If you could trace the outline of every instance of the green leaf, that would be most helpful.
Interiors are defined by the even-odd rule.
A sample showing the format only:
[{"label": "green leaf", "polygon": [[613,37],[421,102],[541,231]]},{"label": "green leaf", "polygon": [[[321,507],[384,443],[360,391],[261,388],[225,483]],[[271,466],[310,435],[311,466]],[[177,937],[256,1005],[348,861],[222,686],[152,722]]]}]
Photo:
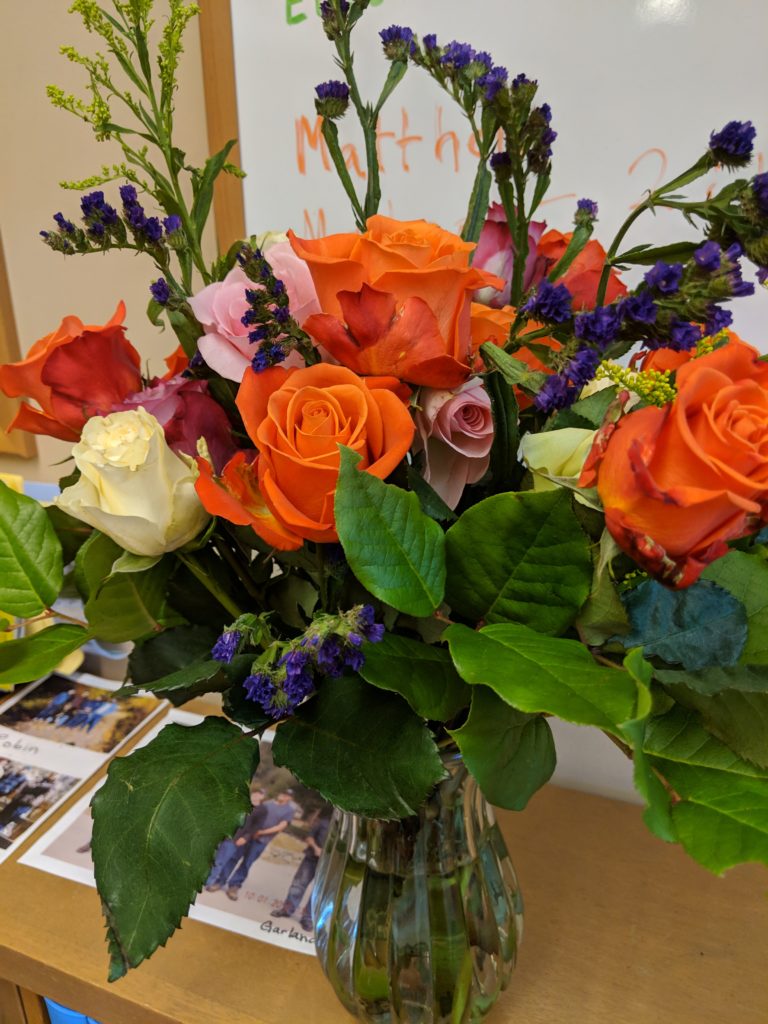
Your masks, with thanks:
[{"label": "green leaf", "polygon": [[361,458],[349,448],[341,445],[341,465],[335,500],[335,515],[338,534],[350,567],[360,583],[376,597],[400,611],[418,617],[431,615],[442,602],[445,584],[444,534],[439,525],[422,512],[416,495],[393,485],[388,485],[370,474],[356,469]]},{"label": "green leaf", "polygon": [[62,546],[63,554],[63,565],[68,565],[73,561],[79,549],[92,533],[92,528],[88,525],[64,512],[55,505],[45,507],[45,512]]},{"label": "green leaf", "polygon": [[406,469],[406,474],[409,488],[417,495],[421,508],[425,515],[440,522],[455,522],[457,518],[456,514],[448,506],[432,487],[426,482],[413,465],[409,464]]},{"label": "green leaf", "polygon": [[[519,387],[531,396],[535,396],[547,377],[545,373],[538,371],[533,371],[523,362],[512,357],[502,348],[490,342],[486,342],[479,348],[487,367],[492,366],[499,370],[509,384]],[[519,340],[524,345],[525,339],[523,335]]]},{"label": "green leaf", "polygon": [[268,600],[268,606],[277,613],[285,624],[303,631],[311,619],[319,598],[318,592],[315,586],[307,580],[295,574],[291,573],[278,578],[269,589]]},{"label": "green leaf", "polygon": [[647,244],[638,246],[618,255],[614,260],[614,265],[628,263],[640,265],[654,265],[658,260],[686,262],[691,256],[699,244],[695,242],[681,242],[663,246],[653,247]]},{"label": "green leaf", "polygon": [[259,744],[225,719],[213,717],[194,727],[169,724],[147,745],[110,763],[105,785],[93,796],[92,807],[94,820],[92,846],[97,886],[105,914],[111,959],[110,980],[115,980],[147,958],[172,935],[207,879],[218,844],[235,831],[250,808],[249,785],[259,759]]},{"label": "green leaf", "polygon": [[490,373],[485,375],[485,387],[490,398],[494,427],[494,434],[490,457],[490,469],[495,488],[499,489],[512,487],[519,468],[517,456],[519,444],[519,409],[514,390],[500,373]]},{"label": "green leaf", "polygon": [[401,698],[369,686],[352,676],[325,683],[314,697],[300,706],[294,716],[277,728],[272,750],[275,764],[287,767],[304,784],[316,789],[330,802],[350,812],[376,818],[393,819],[415,814],[433,787],[443,776],[444,772],[437,748],[429,730]]},{"label": "green leaf", "polygon": [[459,673],[468,683],[487,685],[512,706],[529,713],[549,713],[576,724],[593,725],[618,735],[620,725],[636,717],[637,687],[627,671],[598,667],[585,647],[576,641],[548,637],[521,625],[507,624],[489,625],[478,631],[456,624],[449,627],[444,635]]},{"label": "green leaf", "polygon": [[557,763],[554,742],[549,724],[542,716],[526,714],[510,706],[488,687],[476,685],[473,689],[471,707],[466,723],[458,729],[449,731],[457,743],[467,766],[487,799],[495,805],[513,810],[523,810],[533,794],[549,780]]},{"label": "green leaf", "polygon": [[728,667],[712,667],[696,671],[682,671],[657,669],[655,674],[657,679],[665,684],[674,685],[681,684],[702,695],[713,695],[732,690],[748,693],[768,693],[768,669],[762,665],[753,666],[739,664]]},{"label": "green leaf", "polygon": [[81,627],[70,624],[55,624],[23,638],[0,644],[0,686],[10,686],[30,682],[43,676],[54,670],[63,658],[80,648],[92,635]]},{"label": "green leaf", "polygon": [[218,631],[198,626],[179,626],[164,631],[135,646],[129,657],[128,664],[128,677],[134,685],[139,686],[153,681],[187,666],[192,662],[202,661],[207,659],[218,636]]},{"label": "green leaf", "polygon": [[476,243],[480,236],[488,212],[490,191],[493,179],[485,159],[481,158],[478,165],[469,202],[467,214],[461,235],[463,240]]},{"label": "green leaf", "polygon": [[232,139],[227,142],[222,149],[208,159],[205,163],[201,176],[197,185],[191,211],[198,242],[201,239],[210,210],[213,197],[214,182],[223,169],[230,152],[238,140]]},{"label": "green leaf", "polygon": [[434,721],[448,721],[469,704],[471,692],[458,675],[446,648],[427,644],[388,632],[381,642],[364,646],[365,662],[359,673],[367,682],[381,689],[399,693],[422,718]]},{"label": "green leaf", "polygon": [[114,575],[121,573],[126,573],[143,572],[153,567],[160,561],[162,556],[148,556],[138,555],[127,551],[123,551],[113,564],[110,571],[110,578]]},{"label": "green leaf", "polygon": [[139,690],[151,692],[160,698],[166,698],[176,706],[180,706],[197,696],[226,689],[229,685],[220,662],[209,659],[194,662],[175,671],[139,685],[130,684],[121,688],[118,692],[118,696],[134,695]]},{"label": "green leaf", "polygon": [[600,427],[611,403],[616,399],[618,389],[615,385],[600,390],[589,396],[574,403],[571,407],[561,411],[551,420],[550,430],[571,427],[590,429],[596,429]]},{"label": "green leaf", "polygon": [[390,64],[389,71],[372,116],[372,122],[375,122],[382,107],[397,86],[405,75],[408,69],[408,61],[394,60]]},{"label": "green leaf", "polygon": [[740,662],[755,665],[759,664],[768,665],[768,564],[760,556],[733,551],[712,564],[702,573],[702,578],[710,581],[725,589],[746,608],[748,633],[746,642],[740,656]]},{"label": "green leaf", "polygon": [[679,841],[693,858],[713,872],[719,873],[736,864],[748,861],[758,861],[768,865],[768,773],[749,765],[711,735],[699,724],[695,713],[676,707],[667,714],[650,722],[646,734],[645,751],[681,799],[672,806],[672,819]]},{"label": "green leaf", "polygon": [[548,274],[547,279],[551,282],[555,282],[565,274],[576,258],[585,247],[593,232],[593,224],[578,225],[573,232],[570,240],[563,254],[559,260]]},{"label": "green leaf", "polygon": [[[254,701],[249,699],[243,685],[243,681],[250,671],[250,664],[243,672],[243,662],[242,658],[236,658],[231,665],[226,667],[225,671],[230,684],[223,696],[223,708],[224,714],[239,725],[249,730],[255,730],[261,732],[266,726],[275,724],[273,719],[265,715],[261,706]],[[252,664],[253,658],[247,659]]]},{"label": "green leaf", "polygon": [[62,548],[46,512],[37,501],[18,493],[0,481],[0,609],[9,614],[25,618],[32,617],[53,604],[59,595],[63,580]]},{"label": "green leaf", "polygon": [[580,637],[584,643],[590,646],[599,646],[612,637],[626,632],[629,627],[629,622],[622,602],[607,566],[601,569],[599,556],[594,557],[595,566],[592,587],[589,597],[576,618],[575,625]]},{"label": "green leaf", "polygon": [[623,602],[631,623],[630,631],[617,639],[627,648],[642,646],[645,657],[657,656],[672,664],[681,664],[688,669],[697,669],[713,665],[728,666],[738,661],[747,637],[747,616],[743,605],[722,588],[709,581],[700,581],[681,591],[672,591],[653,580],[648,580],[624,596]]},{"label": "green leaf", "polygon": [[86,595],[85,614],[92,632],[103,641],[116,643],[133,640],[162,629],[166,618],[166,587],[172,566],[170,559],[165,559],[149,570],[137,573],[120,573],[111,577],[111,569],[123,550],[104,534],[95,533],[79,551],[76,561],[76,574]]},{"label": "green leaf", "polygon": [[455,612],[473,621],[499,622],[514,621],[523,623],[542,633],[557,634],[567,628],[588,596],[592,577],[592,568],[589,543],[573,513],[570,494],[561,489],[543,492],[503,493],[488,498],[467,510],[445,535],[448,570],[447,601]]}]

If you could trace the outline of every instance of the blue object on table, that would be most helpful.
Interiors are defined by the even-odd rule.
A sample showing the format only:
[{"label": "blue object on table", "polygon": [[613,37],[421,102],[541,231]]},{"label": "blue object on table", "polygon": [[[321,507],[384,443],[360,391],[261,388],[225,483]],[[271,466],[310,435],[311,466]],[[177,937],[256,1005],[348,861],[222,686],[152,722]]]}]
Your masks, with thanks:
[{"label": "blue object on table", "polygon": [[51,1024],[98,1024],[100,1023],[78,1012],[69,1009],[44,997],[44,1001],[47,1007]]}]

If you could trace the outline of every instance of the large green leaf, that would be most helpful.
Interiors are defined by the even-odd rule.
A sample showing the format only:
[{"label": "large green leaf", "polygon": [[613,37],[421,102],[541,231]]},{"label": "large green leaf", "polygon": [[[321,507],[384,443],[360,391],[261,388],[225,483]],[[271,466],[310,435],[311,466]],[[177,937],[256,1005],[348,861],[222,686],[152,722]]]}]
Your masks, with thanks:
[{"label": "large green leaf", "polygon": [[151,682],[188,666],[193,662],[207,660],[219,634],[217,630],[208,629],[197,626],[180,626],[166,630],[136,646],[129,657],[128,668],[128,675],[132,683],[137,686]]},{"label": "large green leaf", "polygon": [[637,685],[626,671],[597,667],[586,648],[576,641],[550,638],[521,625],[509,624],[490,625],[478,631],[456,624],[449,627],[444,635],[459,673],[468,683],[488,685],[510,705],[528,713],[549,713],[577,724],[593,725],[619,735],[619,726],[637,716]]},{"label": "large green leaf", "polygon": [[460,710],[469,704],[471,692],[455,670],[448,650],[388,632],[380,643],[365,645],[365,662],[360,673],[367,682],[382,689],[398,693],[405,698],[416,713],[425,719],[437,721],[448,721]]},{"label": "large green leaf", "polygon": [[38,502],[16,492],[0,481],[0,609],[9,614],[26,618],[34,616],[53,604],[59,595],[63,579],[62,548],[46,512]]},{"label": "large green leaf", "polygon": [[137,639],[162,629],[167,620],[166,589],[172,565],[169,559],[165,559],[151,568],[141,572],[111,574],[113,566],[123,550],[104,534],[96,533],[81,547],[76,560],[76,573],[86,594],[85,613],[92,632],[102,640],[114,643]]},{"label": "large green leaf", "polygon": [[97,884],[105,914],[111,959],[110,980],[115,980],[147,958],[172,935],[205,882],[219,842],[234,832],[250,808],[249,783],[258,763],[259,744],[225,719],[209,718],[191,729],[174,724],[166,726],[150,744],[111,762],[106,782],[92,800],[94,822],[92,848]]},{"label": "large green leaf", "polygon": [[90,638],[90,634],[84,628],[71,624],[56,624],[29,636],[0,644],[0,686],[11,686],[32,681],[52,671],[68,655],[81,647]]},{"label": "large green leaf", "polygon": [[350,566],[356,577],[373,595],[402,612],[416,616],[430,616],[442,601],[445,584],[444,534],[440,526],[422,512],[417,495],[393,485],[388,485],[370,474],[356,469],[361,458],[350,449],[341,446],[341,467],[335,498],[335,516],[339,538]]},{"label": "large green leaf", "polygon": [[143,683],[139,686],[131,684],[124,686],[118,692],[121,697],[141,691],[147,691],[169,700],[177,707],[196,697],[211,692],[219,692],[227,688],[229,684],[226,679],[220,662],[208,659],[192,662],[187,666],[148,682]]},{"label": "large green leaf", "polygon": [[719,873],[736,864],[747,861],[757,861],[768,864],[768,772],[758,769],[741,759],[702,727],[694,712],[677,707],[667,714],[651,722],[646,732],[645,751],[681,799],[672,806],[672,820],[679,840],[691,856],[713,872]]},{"label": "large green leaf", "polygon": [[757,555],[751,555],[738,551],[733,551],[708,567],[702,575],[704,579],[710,580],[730,592],[746,609],[748,628],[748,636],[740,657],[742,663],[755,665],[759,664],[768,665],[768,563]]},{"label": "large green leaf", "polygon": [[432,788],[444,774],[437,747],[429,730],[400,697],[380,690],[352,677],[325,682],[315,697],[301,705],[293,716],[277,728],[272,750],[275,763],[287,767],[304,784],[316,789],[330,802],[350,812],[377,818],[392,819],[415,814]]},{"label": "large green leaf", "polygon": [[683,590],[672,591],[651,579],[624,596],[624,603],[631,625],[629,632],[617,638],[627,648],[642,646],[645,657],[657,656],[672,664],[681,664],[688,669],[698,669],[713,665],[726,666],[736,664],[747,639],[747,618],[744,606],[724,589],[708,581],[700,581]]},{"label": "large green leaf", "polygon": [[549,725],[541,715],[530,715],[513,708],[488,687],[474,686],[472,692],[472,703],[466,723],[456,730],[449,730],[457,743],[467,766],[487,799],[495,805],[514,810],[523,810],[532,795],[551,778],[556,764],[555,745]]},{"label": "large green leaf", "polygon": [[559,489],[545,492],[504,493],[493,496],[468,509],[446,534],[446,549],[448,569],[447,601],[455,612],[471,620],[492,623],[510,621],[523,623],[541,633],[556,634],[566,629],[589,594],[592,574],[589,544],[573,512],[569,492]]}]

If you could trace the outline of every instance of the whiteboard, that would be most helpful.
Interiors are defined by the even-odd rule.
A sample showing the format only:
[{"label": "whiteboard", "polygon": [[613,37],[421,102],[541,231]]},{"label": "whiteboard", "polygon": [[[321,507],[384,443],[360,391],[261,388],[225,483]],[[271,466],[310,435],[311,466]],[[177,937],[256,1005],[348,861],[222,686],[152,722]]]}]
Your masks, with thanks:
[{"label": "whiteboard", "polygon": [[[388,68],[378,40],[378,30],[394,23],[411,26],[420,36],[435,31],[443,44],[455,38],[487,51],[513,75],[522,71],[540,82],[537,102],[549,101],[558,138],[554,145],[552,186],[540,213],[551,227],[569,231],[576,199],[586,196],[599,202],[600,216],[595,235],[607,246],[620,223],[645,192],[690,165],[706,148],[710,132],[732,119],[752,120],[758,130],[757,159],[746,174],[766,169],[768,150],[768,1],[752,0],[473,0],[374,0],[356,30],[356,68],[364,99],[376,99]],[[320,145],[313,100],[315,84],[339,76],[313,0],[231,0],[236,81],[248,232],[293,228],[301,237],[353,229],[350,205]],[[471,130],[457,106],[418,68],[412,67],[382,112],[379,144],[382,169],[382,213],[404,219],[423,217],[460,231],[476,165],[470,144]],[[732,302],[736,329],[756,346],[768,351],[768,290],[753,298]],[[693,235],[677,213],[644,214],[625,241],[628,246],[640,241],[665,242]],[[364,150],[352,111],[339,124],[341,140],[347,145],[352,179],[364,192]],[[728,175],[715,169],[689,191],[693,198],[721,185]]]}]

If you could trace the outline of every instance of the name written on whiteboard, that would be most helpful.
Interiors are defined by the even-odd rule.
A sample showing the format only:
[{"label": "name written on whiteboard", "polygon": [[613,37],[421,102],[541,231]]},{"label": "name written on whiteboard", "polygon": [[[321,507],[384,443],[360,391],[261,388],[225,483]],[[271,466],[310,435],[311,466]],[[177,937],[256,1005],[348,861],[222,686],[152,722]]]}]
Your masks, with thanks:
[{"label": "name written on whiteboard", "polygon": [[[320,12],[320,0],[285,0],[285,20],[288,25],[297,25],[308,19],[307,11],[314,11],[318,16]],[[384,0],[370,0],[370,7],[380,7]]]}]

